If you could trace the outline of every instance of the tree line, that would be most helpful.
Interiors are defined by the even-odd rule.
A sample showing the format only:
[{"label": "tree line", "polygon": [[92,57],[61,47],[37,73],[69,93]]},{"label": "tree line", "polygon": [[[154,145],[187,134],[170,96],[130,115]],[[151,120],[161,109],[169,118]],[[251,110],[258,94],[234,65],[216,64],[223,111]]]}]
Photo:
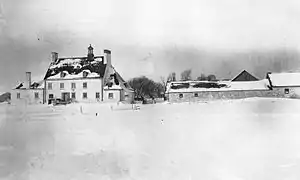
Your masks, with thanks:
[{"label": "tree line", "polygon": [[[190,69],[186,69],[188,70],[184,70],[180,75],[180,80],[183,81],[195,80],[200,81],[215,81],[217,80],[215,75],[211,74],[207,76],[203,73],[200,74],[200,76],[197,76],[196,79],[193,79],[191,75],[192,75],[192,70]],[[176,74],[177,73],[173,72],[168,75],[167,82],[177,81],[176,80]]]},{"label": "tree line", "polygon": [[[158,98],[165,98],[165,93],[167,85],[168,82],[172,82],[177,80],[175,72],[171,72],[166,78],[162,76],[160,78],[160,82],[156,82],[153,80],[145,76],[136,77],[129,80],[128,83],[133,89],[135,93],[135,99],[138,100],[145,101],[145,99],[149,98],[153,99]],[[193,80],[192,75],[192,69],[188,69],[183,71],[180,75],[180,80],[183,81]],[[214,81],[216,80],[216,76],[212,74],[207,76],[203,73],[195,79],[194,80],[203,81]]]}]

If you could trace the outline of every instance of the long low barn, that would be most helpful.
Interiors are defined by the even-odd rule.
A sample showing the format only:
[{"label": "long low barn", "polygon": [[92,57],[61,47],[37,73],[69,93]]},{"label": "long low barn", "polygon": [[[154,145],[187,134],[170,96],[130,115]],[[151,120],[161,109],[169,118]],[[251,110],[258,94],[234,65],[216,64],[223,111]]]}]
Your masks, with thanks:
[{"label": "long low barn", "polygon": [[167,93],[167,98],[170,102],[191,101],[207,100],[216,99],[232,99],[250,97],[254,97],[269,96],[271,95],[267,95],[270,91],[269,85],[269,81],[266,79],[258,81],[244,81],[246,82],[238,81],[227,81],[223,82],[221,81],[217,82],[201,81],[194,81],[172,82],[168,83],[167,88],[166,95]]},{"label": "long low barn", "polygon": [[[292,98],[300,98],[300,72],[287,72],[285,73],[267,73],[266,79],[260,80],[253,80],[233,81],[235,80],[227,81],[219,81],[215,82],[203,81],[186,81],[168,82],[166,90],[166,95],[169,102],[197,101],[203,101],[217,99],[235,99],[253,97],[269,97]],[[245,74],[244,70],[241,74]]]}]

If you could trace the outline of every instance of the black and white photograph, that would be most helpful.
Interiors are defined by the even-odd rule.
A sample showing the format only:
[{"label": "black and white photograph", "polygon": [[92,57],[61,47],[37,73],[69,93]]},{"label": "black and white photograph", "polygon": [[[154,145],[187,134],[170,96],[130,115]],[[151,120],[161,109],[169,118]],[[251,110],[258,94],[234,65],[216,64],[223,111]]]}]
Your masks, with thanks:
[{"label": "black and white photograph", "polygon": [[300,180],[300,1],[295,0],[114,0],[0,0],[0,180]]}]

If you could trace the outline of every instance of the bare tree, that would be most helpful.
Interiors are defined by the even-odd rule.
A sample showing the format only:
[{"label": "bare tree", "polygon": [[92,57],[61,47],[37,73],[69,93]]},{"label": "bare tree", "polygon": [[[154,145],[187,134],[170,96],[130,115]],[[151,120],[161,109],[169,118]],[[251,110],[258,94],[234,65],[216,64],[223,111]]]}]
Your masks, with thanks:
[{"label": "bare tree", "polygon": [[192,70],[190,69],[188,69],[184,71],[181,73],[181,80],[185,81],[190,80],[191,80],[191,76]]},{"label": "bare tree", "polygon": [[207,79],[209,81],[215,81],[216,80],[216,76],[212,74],[208,76]]},{"label": "bare tree", "polygon": [[167,82],[169,81],[166,81],[165,77],[161,76],[160,78],[162,86],[163,86],[163,96],[165,100],[165,93],[167,89]]},{"label": "bare tree", "polygon": [[128,82],[130,86],[134,89],[135,93],[136,99],[140,99],[145,103],[146,98],[150,98],[154,100],[155,98],[160,97],[161,97],[162,94],[164,94],[164,88],[162,84],[160,83],[155,82],[152,80],[144,76],[140,77],[137,77],[132,79]]},{"label": "bare tree", "polygon": [[207,76],[206,78],[205,74],[201,73],[202,74],[198,77],[197,78],[198,81],[203,81],[207,80]]},{"label": "bare tree", "polygon": [[164,90],[166,90],[167,82],[165,79],[165,77],[161,76],[160,75],[160,79],[162,84],[164,88]]},{"label": "bare tree", "polygon": [[167,79],[167,83],[168,82],[176,81],[176,74],[177,73],[173,72],[169,74]]}]

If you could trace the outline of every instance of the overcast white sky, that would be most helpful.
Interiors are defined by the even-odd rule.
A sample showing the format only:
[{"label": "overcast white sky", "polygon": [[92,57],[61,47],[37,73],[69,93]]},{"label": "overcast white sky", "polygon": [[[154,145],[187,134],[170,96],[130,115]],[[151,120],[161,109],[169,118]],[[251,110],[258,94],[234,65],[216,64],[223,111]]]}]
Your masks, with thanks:
[{"label": "overcast white sky", "polygon": [[[226,52],[245,51],[253,49],[266,49],[287,48],[300,49],[300,1],[292,0],[183,0],[107,0],[0,0],[0,58],[1,62],[0,73],[0,91],[8,89],[18,81],[24,78],[25,71],[32,71],[34,77],[42,77],[49,63],[49,56],[51,51],[56,51],[62,56],[80,56],[85,55],[89,44],[93,45],[97,55],[105,48],[112,50],[112,61],[117,70],[127,79],[131,77],[143,74],[153,78],[168,74],[172,69],[172,61],[167,61],[172,54],[168,55],[169,50],[175,48],[179,54],[182,48],[194,49],[198,51],[211,51]],[[181,56],[182,63],[190,61]],[[180,70],[176,66],[175,70]]]}]

